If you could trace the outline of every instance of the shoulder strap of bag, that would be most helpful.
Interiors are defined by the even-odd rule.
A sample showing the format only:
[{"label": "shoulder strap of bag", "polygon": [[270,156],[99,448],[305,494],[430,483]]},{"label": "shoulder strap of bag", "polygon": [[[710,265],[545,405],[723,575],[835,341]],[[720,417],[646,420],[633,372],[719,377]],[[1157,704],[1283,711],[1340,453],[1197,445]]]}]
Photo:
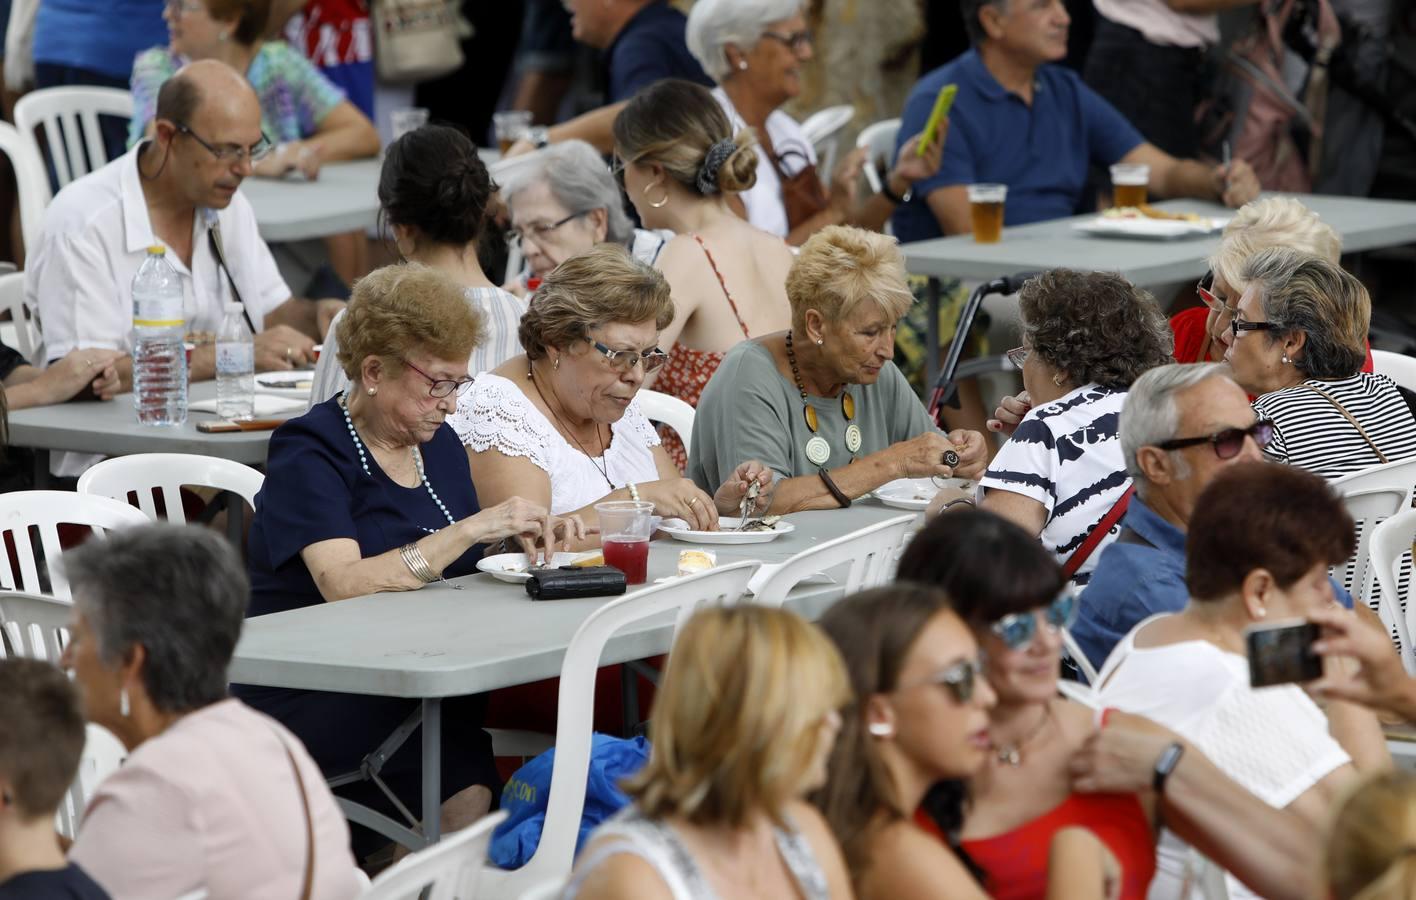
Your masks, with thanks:
[{"label": "shoulder strap of bag", "polygon": [[301,771],[295,756],[284,736],[277,730],[276,735],[284,750],[291,765],[300,794],[306,829],[306,839],[307,847],[304,871],[299,900],[312,900],[315,857],[315,838],[313,821],[307,792]]},{"label": "shoulder strap of bag", "polygon": [[210,249],[220,270],[225,274],[235,300],[242,303],[242,313],[253,336],[258,332],[249,310],[246,308],[233,276],[227,264],[218,219],[213,215],[207,232]]},{"label": "shoulder strap of bag", "polygon": [[1300,386],[1322,396],[1344,416],[1374,452],[1382,464],[1388,463],[1389,461],[1363,427],[1338,400],[1328,392],[1311,384],[1304,384]]},{"label": "shoulder strap of bag", "polygon": [[1135,491],[1134,484],[1131,484],[1103,518],[1093,529],[1081,545],[1068,559],[1063,567],[1063,575],[1068,581],[1072,578],[1094,551],[1099,544],[1126,512],[1129,502]]}]

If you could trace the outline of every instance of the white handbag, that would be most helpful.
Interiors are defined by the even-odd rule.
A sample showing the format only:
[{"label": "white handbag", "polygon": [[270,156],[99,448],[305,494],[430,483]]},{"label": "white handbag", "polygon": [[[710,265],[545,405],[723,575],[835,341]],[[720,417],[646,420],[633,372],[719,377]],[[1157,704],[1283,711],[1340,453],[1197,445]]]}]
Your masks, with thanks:
[{"label": "white handbag", "polygon": [[376,72],[382,82],[392,84],[409,84],[437,78],[459,69],[465,60],[460,43],[464,30],[454,0],[372,0],[371,13],[374,35]]}]

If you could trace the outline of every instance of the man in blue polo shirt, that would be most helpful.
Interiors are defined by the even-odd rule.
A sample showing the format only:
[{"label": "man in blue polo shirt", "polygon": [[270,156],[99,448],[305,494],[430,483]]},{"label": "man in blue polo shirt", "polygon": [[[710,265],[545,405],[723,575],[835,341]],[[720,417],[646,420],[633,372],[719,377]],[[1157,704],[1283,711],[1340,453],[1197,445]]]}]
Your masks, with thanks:
[{"label": "man in blue polo shirt", "polygon": [[1091,166],[1104,168],[1119,162],[1149,164],[1151,196],[1220,199],[1234,208],[1257,196],[1259,185],[1250,166],[1237,160],[1230,169],[1172,157],[1147,142],[1113,107],[1090,89],[1074,71],[1054,64],[1066,55],[1069,18],[1062,0],[960,0],[973,49],[922,78],[911,92],[902,116],[900,136],[914,135],[923,128],[942,86],[958,85],[940,170],[933,178],[917,183],[911,200],[898,208],[893,219],[895,234],[905,242],[971,230],[967,185],[974,183],[1006,183],[1005,224],[1017,225],[1074,215],[1093,205],[1084,190]]},{"label": "man in blue polo shirt", "polygon": [[572,13],[572,34],[576,40],[605,51],[607,70],[607,101],[613,104],[630,98],[641,88],[664,78],[687,79],[711,88],[713,84],[697,61],[689,52],[685,41],[686,17],[663,0],[570,0],[568,6]]}]

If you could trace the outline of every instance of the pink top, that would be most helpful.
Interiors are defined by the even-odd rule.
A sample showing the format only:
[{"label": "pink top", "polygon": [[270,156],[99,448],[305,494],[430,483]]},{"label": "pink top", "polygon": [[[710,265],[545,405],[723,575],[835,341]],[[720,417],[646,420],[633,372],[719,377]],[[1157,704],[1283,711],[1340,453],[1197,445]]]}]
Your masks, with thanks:
[{"label": "pink top", "polygon": [[349,845],[349,830],[319,769],[296,737],[270,718],[231,698],[195,711],[137,748],[120,768],[99,785],[88,807],[69,856],[111,894],[113,900],[172,898],[203,888],[211,898],[298,899],[305,871],[307,847],[305,815],[286,745],[298,760],[315,828],[313,899],[346,900],[362,893]]}]

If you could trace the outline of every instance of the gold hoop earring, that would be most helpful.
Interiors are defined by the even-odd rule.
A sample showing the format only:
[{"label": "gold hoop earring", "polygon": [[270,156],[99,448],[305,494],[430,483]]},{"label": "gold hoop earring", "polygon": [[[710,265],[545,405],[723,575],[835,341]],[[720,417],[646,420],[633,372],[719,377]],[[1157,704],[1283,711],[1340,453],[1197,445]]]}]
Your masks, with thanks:
[{"label": "gold hoop earring", "polygon": [[[656,209],[660,209],[667,205],[669,201],[669,193],[665,187],[665,191],[663,199],[659,202],[649,201],[649,207]],[[651,183],[646,185],[642,192],[646,197],[654,185]]]},{"label": "gold hoop earring", "polygon": [[1052,380],[1055,386],[1061,387],[1063,384],[1063,377],[1062,373],[1057,373],[1053,376]]}]

